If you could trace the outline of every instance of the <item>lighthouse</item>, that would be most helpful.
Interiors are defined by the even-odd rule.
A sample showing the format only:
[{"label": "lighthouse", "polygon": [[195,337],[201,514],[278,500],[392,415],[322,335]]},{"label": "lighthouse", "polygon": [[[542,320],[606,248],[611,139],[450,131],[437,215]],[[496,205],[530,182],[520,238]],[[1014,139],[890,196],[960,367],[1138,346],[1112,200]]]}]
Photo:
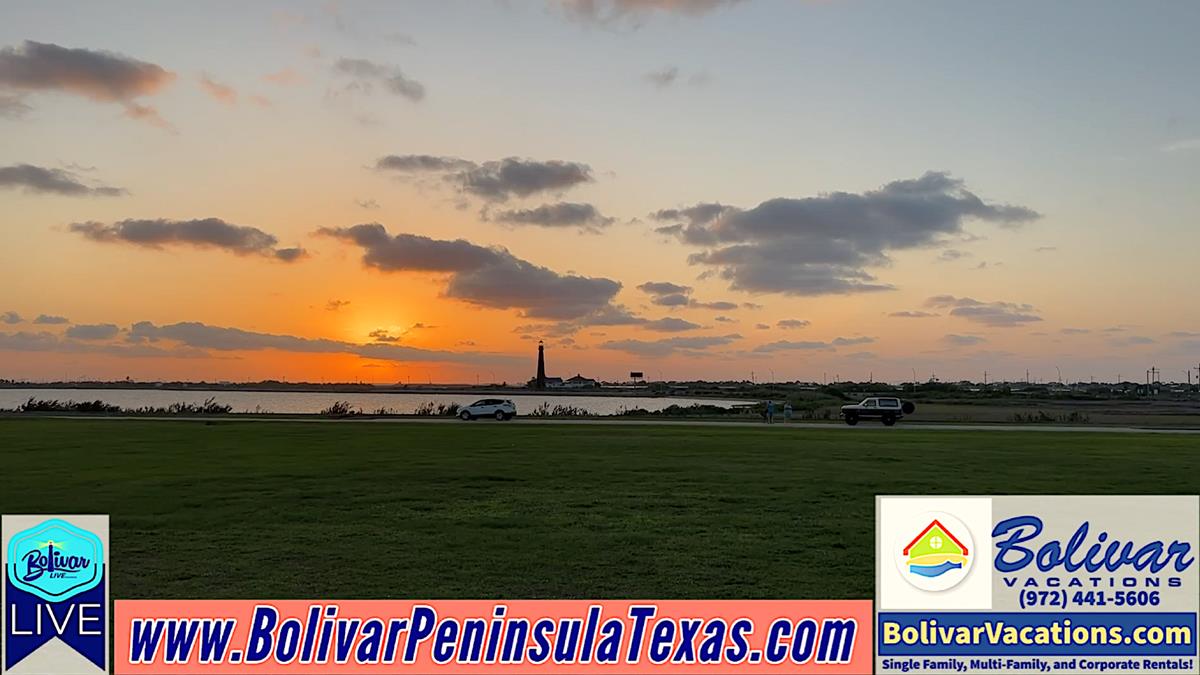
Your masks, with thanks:
[{"label": "lighthouse", "polygon": [[542,341],[539,341],[538,346],[538,351],[537,372],[535,382],[535,388],[539,390],[545,389],[546,385],[545,363],[544,356],[544,345]]}]

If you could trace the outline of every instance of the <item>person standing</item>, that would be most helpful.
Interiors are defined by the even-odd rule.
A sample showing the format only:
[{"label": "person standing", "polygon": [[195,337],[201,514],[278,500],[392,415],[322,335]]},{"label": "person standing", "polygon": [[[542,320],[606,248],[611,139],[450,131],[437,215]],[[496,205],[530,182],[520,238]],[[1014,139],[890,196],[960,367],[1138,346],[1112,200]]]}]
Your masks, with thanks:
[{"label": "person standing", "polygon": [[785,420],[785,422],[790,423],[793,413],[793,409],[790,402],[785,402],[783,409]]},{"label": "person standing", "polygon": [[767,404],[767,408],[766,421],[769,425],[773,423],[773,418],[775,410],[775,404],[773,400],[768,400]]}]

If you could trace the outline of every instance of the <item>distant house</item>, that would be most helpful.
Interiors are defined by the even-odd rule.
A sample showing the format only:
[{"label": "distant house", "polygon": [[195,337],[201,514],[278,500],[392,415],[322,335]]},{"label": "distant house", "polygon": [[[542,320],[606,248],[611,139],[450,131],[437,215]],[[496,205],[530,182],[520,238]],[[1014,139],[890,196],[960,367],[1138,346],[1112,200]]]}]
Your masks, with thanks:
[{"label": "distant house", "polygon": [[599,383],[595,380],[578,374],[564,381],[560,378],[546,378],[546,387],[552,389],[590,389],[599,388]]}]

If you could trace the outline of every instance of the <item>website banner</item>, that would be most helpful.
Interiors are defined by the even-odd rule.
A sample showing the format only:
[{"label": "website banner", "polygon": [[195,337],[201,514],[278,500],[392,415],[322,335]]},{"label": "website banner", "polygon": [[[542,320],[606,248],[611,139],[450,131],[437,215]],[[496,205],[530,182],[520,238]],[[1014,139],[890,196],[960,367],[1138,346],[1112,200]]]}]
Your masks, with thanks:
[{"label": "website banner", "polygon": [[1200,565],[1197,561],[1197,543],[1200,538],[1200,496],[1016,496],[970,497],[882,496],[876,502],[877,673],[936,673],[1125,672],[1198,673],[1197,620],[1200,607]]},{"label": "website banner", "polygon": [[758,672],[783,673],[865,673],[871,671],[871,601],[679,600],[637,601],[619,600],[386,600],[318,601],[193,600],[189,601],[118,600],[115,604],[115,674],[150,673],[462,673],[617,673],[640,672],[693,673]]}]

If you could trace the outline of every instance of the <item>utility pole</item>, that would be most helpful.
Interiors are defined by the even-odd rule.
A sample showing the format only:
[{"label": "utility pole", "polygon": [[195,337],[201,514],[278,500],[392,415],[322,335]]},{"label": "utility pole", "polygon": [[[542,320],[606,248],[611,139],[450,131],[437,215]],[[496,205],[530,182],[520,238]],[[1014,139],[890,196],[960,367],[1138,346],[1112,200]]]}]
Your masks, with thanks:
[{"label": "utility pole", "polygon": [[983,373],[983,383],[986,387],[988,380],[988,374],[986,370]]}]

